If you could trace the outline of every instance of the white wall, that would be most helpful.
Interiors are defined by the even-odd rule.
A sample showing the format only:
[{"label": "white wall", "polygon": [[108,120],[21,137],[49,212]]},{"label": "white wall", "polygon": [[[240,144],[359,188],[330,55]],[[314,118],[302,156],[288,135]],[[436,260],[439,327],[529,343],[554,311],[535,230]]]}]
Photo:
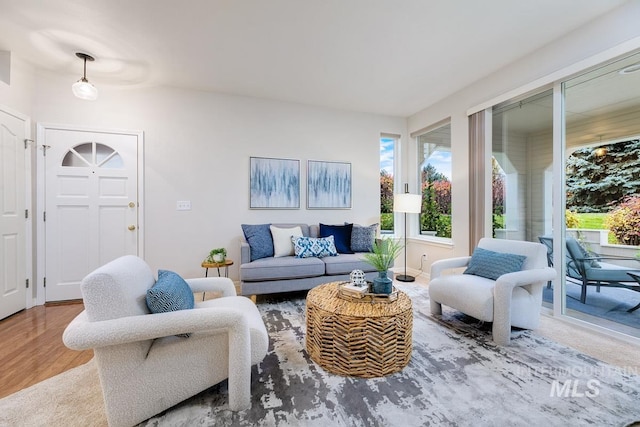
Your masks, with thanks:
[{"label": "white wall", "polygon": [[[410,268],[419,268],[420,254],[427,252],[430,256],[423,270],[428,273],[432,261],[448,257],[469,255],[470,249],[468,243],[469,223],[468,160],[468,121],[467,110],[507,93],[524,87],[578,63],[596,55],[607,56],[606,51],[626,42],[636,48],[640,45],[635,39],[640,37],[640,1],[631,1],[583,27],[481,80],[461,90],[455,94],[413,115],[408,118],[408,133],[413,132],[436,123],[444,118],[450,117],[452,129],[452,160],[454,164],[452,175],[452,206],[453,246],[431,244],[422,240],[413,240],[409,246],[408,264]],[[406,172],[411,176],[417,176],[416,162],[412,158],[407,164],[415,169]],[[408,141],[407,153],[416,153],[414,141]]]},{"label": "white wall", "polygon": [[31,116],[35,90],[34,92],[35,73],[34,68],[13,55],[9,56],[3,56],[2,61],[10,61],[10,85],[0,80],[0,104],[27,116]]},{"label": "white wall", "polygon": [[[230,277],[238,280],[239,242],[242,235],[241,224],[275,222],[340,223],[347,221],[367,224],[379,221],[379,138],[381,132],[406,135],[406,119],[324,109],[295,104],[171,88],[148,88],[124,89],[98,85],[101,94],[96,102],[81,101],[73,97],[70,89],[75,77],[41,73],[38,77],[38,92],[32,119],[41,122],[87,126],[105,129],[144,130],[145,148],[145,257],[153,269],[163,268],[172,269],[186,276],[200,276],[204,274],[199,264],[213,247],[225,246],[236,264],[230,268]],[[249,156],[299,159],[301,163],[301,208],[297,210],[249,210]],[[308,159],[352,162],[353,209],[348,210],[306,210],[306,163]],[[191,200],[192,211],[176,211],[177,200]]]}]

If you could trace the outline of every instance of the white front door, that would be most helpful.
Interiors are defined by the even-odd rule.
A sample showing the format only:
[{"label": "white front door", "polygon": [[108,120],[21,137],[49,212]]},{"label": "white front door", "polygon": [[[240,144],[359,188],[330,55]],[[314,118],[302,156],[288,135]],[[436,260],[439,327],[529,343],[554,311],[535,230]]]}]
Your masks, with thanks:
[{"label": "white front door", "polygon": [[138,255],[139,242],[138,163],[138,145],[140,134],[129,133],[101,132],[48,127],[41,132],[42,153],[44,158],[45,200],[44,222],[45,232],[45,282],[46,301],[56,301],[82,298],[79,285],[83,277],[96,268],[120,256],[128,254]]},{"label": "white front door", "polygon": [[0,320],[26,307],[26,220],[26,165],[25,120],[0,108]]}]

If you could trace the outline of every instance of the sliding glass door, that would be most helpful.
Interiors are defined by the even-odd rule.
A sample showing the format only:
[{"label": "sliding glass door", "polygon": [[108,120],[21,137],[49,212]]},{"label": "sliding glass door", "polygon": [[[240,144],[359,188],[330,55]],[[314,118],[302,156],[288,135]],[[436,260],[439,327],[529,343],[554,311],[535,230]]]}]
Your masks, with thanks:
[{"label": "sliding glass door", "polygon": [[640,327],[640,309],[629,311],[640,303],[640,292],[634,292],[634,277],[628,274],[633,269],[640,271],[640,259],[634,260],[640,251],[640,53],[610,63],[571,79],[563,83],[565,128],[566,231],[568,264],[565,285],[567,314],[636,336]]},{"label": "sliding glass door", "polygon": [[544,288],[544,304],[560,313],[634,336],[640,336],[640,212],[640,54],[635,54],[606,64],[562,82],[557,82],[553,89],[548,89],[497,105],[484,113],[491,115],[490,140],[485,145],[492,153],[483,163],[492,172],[484,175],[486,179],[485,192],[491,194],[491,203],[484,211],[490,214],[493,236],[497,238],[541,242],[548,246],[548,262],[558,270],[560,278]]}]

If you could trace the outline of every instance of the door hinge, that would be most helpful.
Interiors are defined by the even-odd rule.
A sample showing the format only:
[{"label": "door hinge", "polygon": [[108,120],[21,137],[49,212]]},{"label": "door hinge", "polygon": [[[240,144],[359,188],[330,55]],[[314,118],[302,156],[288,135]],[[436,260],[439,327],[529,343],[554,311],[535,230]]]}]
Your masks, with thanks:
[{"label": "door hinge", "polygon": [[26,287],[28,290],[29,286],[29,280],[27,277],[26,282]]},{"label": "door hinge", "polygon": [[46,211],[44,211],[43,214],[43,221],[46,222]]},{"label": "door hinge", "polygon": [[28,209],[25,209],[25,219],[28,219],[29,217],[29,213]]},{"label": "door hinge", "polygon": [[46,278],[47,277],[43,278],[43,287],[47,288],[46,287]]}]

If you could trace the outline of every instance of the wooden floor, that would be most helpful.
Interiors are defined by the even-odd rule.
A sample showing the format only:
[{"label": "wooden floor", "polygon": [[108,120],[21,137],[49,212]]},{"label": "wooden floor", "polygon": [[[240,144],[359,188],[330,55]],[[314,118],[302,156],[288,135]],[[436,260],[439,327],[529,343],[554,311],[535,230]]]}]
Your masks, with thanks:
[{"label": "wooden floor", "polygon": [[65,328],[73,318],[83,310],[82,302],[71,304],[38,306],[17,313],[0,321],[0,399],[8,395],[72,368],[85,363],[93,357],[93,350],[76,351],[66,348],[62,341],[62,334]]}]

